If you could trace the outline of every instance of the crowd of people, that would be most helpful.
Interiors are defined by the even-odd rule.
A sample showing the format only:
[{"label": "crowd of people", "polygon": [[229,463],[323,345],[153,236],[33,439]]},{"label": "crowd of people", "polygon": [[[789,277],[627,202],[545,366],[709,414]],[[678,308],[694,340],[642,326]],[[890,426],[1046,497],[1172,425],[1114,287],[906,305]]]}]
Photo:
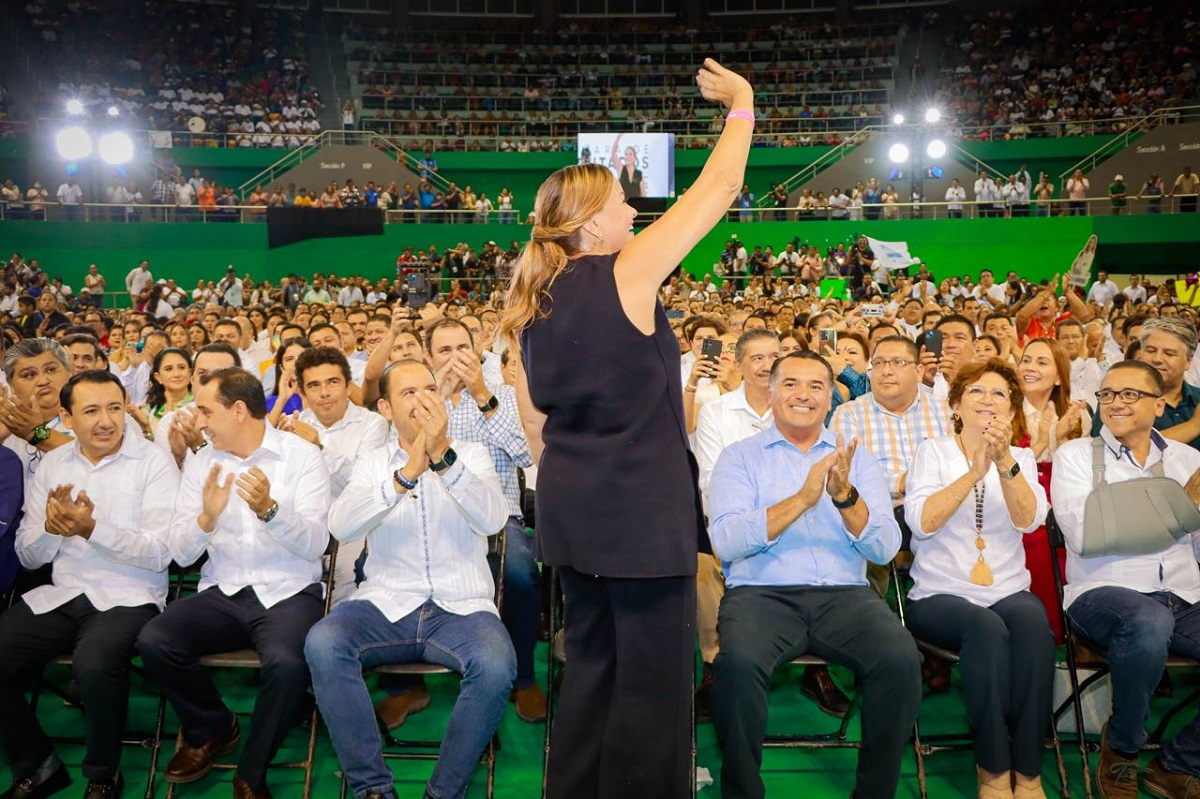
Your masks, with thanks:
[{"label": "crowd of people", "polygon": [[[693,716],[710,719],[723,753],[719,778],[725,799],[763,798],[762,751],[774,672],[804,653],[853,672],[861,717],[854,797],[895,797],[924,687],[946,690],[945,662],[920,656],[918,640],[955,652],[970,727],[980,799],[1045,799],[1041,773],[1059,634],[1106,652],[1113,693],[1095,776],[1102,797],[1188,797],[1200,776],[1200,725],[1187,724],[1142,768],[1149,705],[1171,653],[1200,659],[1194,602],[1200,599],[1200,359],[1195,278],[1150,288],[1134,275],[1123,288],[1106,273],[997,281],[991,269],[936,280],[926,267],[885,274],[865,237],[847,250],[842,297],[730,242],[733,277],[672,273],[737,199],[755,126],[753,90],[745,78],[708,58],[695,76],[702,97],[728,111],[720,139],[692,190],[642,232],[620,184],[602,164],[568,165],[538,189],[535,224],[504,292],[471,295],[457,277],[421,273],[418,258],[401,255],[399,284],[321,274],[251,289],[231,265],[214,291],[201,284],[192,297],[142,261],[124,277],[135,308],[71,303],[72,290],[20,254],[3,265],[0,408],[1,589],[16,583],[18,598],[0,617],[0,741],[14,781],[9,796],[50,797],[72,780],[23,689],[52,658],[69,651],[84,715],[88,799],[121,795],[121,730],[133,655],[179,719],[179,744],[161,774],[172,784],[200,781],[244,736],[201,658],[252,646],[262,661],[253,714],[232,780],[236,799],[270,797],[267,770],[311,689],[349,788],[360,799],[396,799],[377,724],[395,727],[430,704],[420,681],[383,681],[386,698],[373,702],[363,670],[396,662],[440,664],[463,677],[425,795],[462,796],[510,701],[524,722],[544,721],[548,708],[534,669],[543,564],[556,568],[563,592],[564,677],[547,762],[547,796],[691,797]],[[828,668],[806,668],[799,687],[827,713],[845,717],[855,706]],[[197,592],[168,601],[170,564],[187,570],[203,559]],[[1047,525],[1053,512],[1065,543],[1067,587],[1063,594]],[[89,295],[110,289],[94,267],[84,280]],[[704,664],[698,686],[692,676],[697,642]],[[537,497],[529,519],[521,474]],[[892,593],[910,609],[905,619],[886,602]],[[908,577],[893,587],[888,566],[905,567]],[[467,268],[463,244],[448,260]]]},{"label": "crowd of people", "polygon": [[[1196,96],[1198,51],[1190,34],[1198,22],[1194,6],[1180,1],[1161,8],[1115,2],[1083,5],[1027,6],[1020,9],[998,9],[984,13],[955,15],[944,29],[943,51],[945,58],[934,99],[959,126],[989,128],[976,134],[979,138],[1023,138],[1034,136],[1092,135],[1124,131],[1129,121]],[[1157,13],[1170,14],[1177,24],[1166,27],[1150,23]]]},{"label": "crowd of people", "polygon": [[[320,97],[310,82],[305,14],[262,9],[244,17],[236,5],[209,6],[182,2],[148,2],[140,4],[135,15],[125,13],[124,8],[98,1],[33,0],[25,5],[26,21],[39,40],[47,81],[56,91],[40,99],[46,116],[63,117],[68,101],[80,102],[79,114],[99,122],[116,110],[123,126],[146,130],[196,132],[192,119],[203,119],[206,134],[229,134],[236,147],[298,147],[319,131]],[[203,43],[181,55],[174,44],[183,41]]]},{"label": "crowd of people", "polygon": [[[1120,473],[1138,474],[1159,456],[1197,502],[1200,382],[1195,309],[1187,295],[1131,277],[1123,289],[1101,272],[1084,293],[1060,281],[995,280],[991,271],[936,280],[925,270],[874,284],[870,250],[855,242],[853,299],[820,295],[818,277],[750,273],[733,281],[679,275],[660,290],[680,351],[685,421],[696,455],[716,557],[701,565],[697,626],[706,669],[697,691],[698,716],[716,721],[725,749],[722,780],[727,796],[758,796],[756,759],[766,698],[739,686],[757,685],[777,664],[744,656],[762,649],[762,602],[784,589],[768,588],[773,570],[807,557],[816,529],[829,529],[830,560],[810,577],[855,586],[856,624],[871,624],[872,664],[860,673],[864,701],[864,757],[873,779],[892,785],[919,696],[920,668],[911,640],[873,588],[899,545],[900,524],[914,531],[909,627],[915,635],[959,652],[982,784],[1036,791],[1049,701],[1058,602],[1038,543],[1050,498],[1068,539],[1068,614],[1092,639],[1109,644],[1115,686],[1140,708],[1152,692],[1161,661],[1115,658],[1117,641],[1161,633],[1100,629],[1096,607],[1114,593],[1149,614],[1159,590],[1194,590],[1196,562],[1170,549],[1178,574],[1165,585],[1113,584],[1081,552],[1083,486],[1052,475],[1090,474],[1091,448],[1071,443],[1098,433]],[[298,523],[329,513],[329,530],[342,541],[333,587],[336,604],[354,589],[355,541],[377,529],[379,512],[407,520],[414,504],[379,504],[376,472],[409,460],[413,485],[426,473],[422,452],[440,456],[439,521],[463,532],[434,558],[434,580],[467,580],[481,609],[492,588],[481,536],[505,527],[509,550],[504,627],[481,627],[479,696],[465,691],[455,710],[482,726],[459,728],[430,783],[467,779],[516,675],[514,700],[523,719],[545,716],[531,661],[537,626],[537,574],[527,549],[515,470],[534,471],[516,414],[511,359],[493,348],[501,294],[468,294],[457,281],[420,310],[408,310],[403,282],[320,275],[259,283],[234,276],[188,292],[139,264],[125,279],[138,307],[116,312],[89,305],[35,261],[15,256],[6,269],[4,442],[28,498],[15,549],[24,567],[53,562],[53,586],[37,589],[0,623],[4,648],[47,611],[107,630],[113,658],[139,653],[183,720],[186,745],[167,768],[167,780],[192,779],[210,755],[239,734],[211,688],[178,682],[200,653],[227,645],[226,637],[181,643],[180,631],[214,613],[234,613],[230,635],[255,622],[246,602],[280,594],[278,618],[306,628],[322,616],[317,583],[325,535]],[[315,625],[304,650],[339,756],[347,757],[360,699],[340,671],[336,624]],[[278,734],[299,710],[283,698],[293,674],[268,680],[258,701],[271,721],[252,733],[237,776],[259,794]],[[251,585],[245,600],[208,591],[162,609],[168,560],[189,563],[208,550],[203,586]],[[1143,742],[1142,713],[1123,708],[1110,722],[1099,779],[1117,790],[1128,783],[1103,763],[1129,763]],[[260,581],[213,530],[234,538],[260,526],[275,532],[260,556],[275,558],[299,594]],[[818,448],[795,462],[808,481],[779,483],[783,462],[764,461],[749,441],[808,429]],[[381,537],[373,542],[364,584],[386,603],[411,590],[384,576],[417,553]],[[144,604],[118,623],[84,607],[101,601],[80,578],[107,568]],[[65,772],[43,738],[4,741],[15,773],[56,784]],[[853,547],[838,548],[839,508],[807,521],[803,509],[821,501],[827,486],[837,502],[852,485],[866,504]],[[792,536],[764,549],[751,521],[764,494],[785,503],[798,486],[803,501],[777,524]],[[113,721],[95,724],[89,711],[89,780],[117,780]],[[374,712],[398,724],[429,701],[423,685],[397,685]],[[850,702],[826,671],[809,669],[800,684],[828,713],[847,713]],[[1170,781],[1189,764],[1180,741],[1146,770],[1145,780]],[[14,686],[33,663],[0,656],[4,686]],[[87,703],[118,684],[88,677],[79,681]],[[460,459],[461,485],[444,462],[448,434]],[[82,295],[103,294],[105,279],[92,268]],[[3,697],[13,714],[39,729],[14,696]],[[116,469],[89,467],[120,451]],[[1168,555],[1128,556],[1130,567]],[[179,481],[179,501],[158,501]],[[799,613],[813,600],[787,595]],[[229,472],[242,473],[230,499]]]},{"label": "crowd of people", "polygon": [[[520,26],[500,26],[481,37],[476,30],[459,36],[439,28],[435,46],[428,31],[349,28],[343,36],[349,60],[360,65],[354,84],[359,87],[360,123],[366,128],[401,137],[439,137],[439,149],[480,149],[485,145],[473,137],[500,137],[499,148],[521,151],[558,150],[580,130],[602,130],[614,125],[697,136],[685,146],[709,147],[721,130],[721,117],[687,96],[688,73],[709,53],[732,46],[728,30],[716,25],[653,27],[628,22],[620,30],[576,21],[555,33],[534,34]],[[737,40],[754,42],[745,71],[763,88],[763,112],[757,130],[762,144],[781,145],[785,134],[789,146],[836,143],[845,132],[883,121],[890,99],[899,19],[879,14],[867,24],[851,21],[840,24],[788,22],[739,28]]]}]

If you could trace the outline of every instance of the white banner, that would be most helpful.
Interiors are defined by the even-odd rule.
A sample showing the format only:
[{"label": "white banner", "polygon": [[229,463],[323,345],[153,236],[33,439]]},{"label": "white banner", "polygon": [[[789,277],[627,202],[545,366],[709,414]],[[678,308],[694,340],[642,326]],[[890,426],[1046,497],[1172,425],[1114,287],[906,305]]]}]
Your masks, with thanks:
[{"label": "white banner", "polygon": [[909,252],[907,242],[888,242],[878,240],[868,237],[867,241],[874,253],[876,259],[886,270],[893,271],[902,269],[920,264],[920,259],[913,257]]},{"label": "white banner", "polygon": [[152,148],[159,149],[168,149],[172,148],[172,133],[169,131],[163,131],[151,130],[149,133],[149,138]]}]

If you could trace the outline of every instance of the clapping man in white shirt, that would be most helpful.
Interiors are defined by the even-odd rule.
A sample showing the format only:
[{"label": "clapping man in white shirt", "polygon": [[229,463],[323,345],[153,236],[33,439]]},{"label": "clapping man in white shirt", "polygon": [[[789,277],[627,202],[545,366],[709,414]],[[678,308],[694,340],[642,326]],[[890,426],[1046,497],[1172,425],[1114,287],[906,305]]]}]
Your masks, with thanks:
[{"label": "clapping man in white shirt", "polygon": [[[330,473],[332,497],[336,499],[348,485],[356,460],[365,453],[385,443],[389,426],[383,416],[349,402],[350,368],[346,358],[341,352],[329,347],[313,347],[303,351],[295,362],[296,380],[307,407],[303,411],[281,418],[279,428],[296,434],[320,448]],[[355,590],[355,564],[364,549],[361,541],[346,544],[339,549],[333,592],[333,604],[338,604]]]},{"label": "clapping man in white shirt", "polygon": [[[1085,558],[1082,553],[1087,535],[1084,524],[1085,503],[1093,489],[1093,439],[1085,437],[1062,444],[1055,454],[1050,498],[1067,547],[1065,604],[1070,623],[1088,638],[1106,649],[1112,684],[1112,714],[1105,725],[1097,776],[1102,797],[1136,797],[1138,793],[1138,754],[1148,738],[1144,725],[1149,715],[1149,700],[1162,677],[1168,653],[1200,659],[1200,568],[1197,564],[1196,534],[1184,535],[1162,551],[1133,555],[1111,554]],[[1150,477],[1157,465],[1165,477],[1181,483],[1192,503],[1200,503],[1200,453],[1183,443],[1164,438],[1152,427],[1165,408],[1163,377],[1156,369],[1143,362],[1123,361],[1111,366],[1103,380],[1098,400],[1106,484]],[[1200,734],[1195,719],[1167,743],[1142,774],[1145,787],[1155,796],[1184,797],[1200,775]]]},{"label": "clapping man in white shirt", "polygon": [[265,771],[301,708],[310,682],[302,648],[307,631],[322,615],[321,557],[328,545],[329,474],[319,449],[298,437],[266,425],[266,402],[260,382],[240,368],[226,368],[207,375],[196,397],[197,427],[210,443],[186,461],[169,540],[172,558],[186,568],[207,553],[197,594],[177,601],[143,629],[137,645],[147,669],[179,717],[184,742],[164,771],[165,780],[177,784],[199,780],[209,771],[216,756],[235,748],[241,737],[237,717],[224,705],[207,671],[196,662],[203,655],[247,648],[255,649],[262,661],[261,682],[247,739],[234,778],[234,799],[269,797]]},{"label": "clapping man in white shirt", "polygon": [[334,503],[329,516],[329,529],[340,542],[367,538],[370,555],[365,566],[365,579],[353,596],[312,629],[305,646],[317,700],[351,791],[362,799],[395,799],[394,775],[384,761],[371,698],[363,678],[363,669],[390,663],[430,662],[458,671],[464,677],[425,796],[463,797],[482,751],[501,722],[517,667],[513,646],[493,604],[494,585],[487,562],[487,538],[502,529],[510,512],[486,448],[478,443],[447,439],[448,415],[433,372],[421,361],[403,360],[388,366],[380,379],[380,410],[396,427],[396,437],[358,460],[350,484]]},{"label": "clapping man in white shirt", "polygon": [[52,583],[30,590],[0,620],[0,741],[15,780],[5,797],[45,797],[65,787],[71,780],[24,696],[24,686],[52,657],[72,653],[73,673],[83,699],[86,749],[82,770],[89,783],[85,796],[94,799],[119,797],[122,782],[119,770],[122,732],[128,697],[127,670],[139,631],[164,607],[167,591],[168,533],[179,477],[169,456],[138,435],[125,435],[126,392],[117,377],[106,371],[88,371],[72,377],[63,388],[62,418],[76,440],[48,453],[29,487],[23,522],[16,536],[16,551],[23,566],[32,569],[52,564]]}]

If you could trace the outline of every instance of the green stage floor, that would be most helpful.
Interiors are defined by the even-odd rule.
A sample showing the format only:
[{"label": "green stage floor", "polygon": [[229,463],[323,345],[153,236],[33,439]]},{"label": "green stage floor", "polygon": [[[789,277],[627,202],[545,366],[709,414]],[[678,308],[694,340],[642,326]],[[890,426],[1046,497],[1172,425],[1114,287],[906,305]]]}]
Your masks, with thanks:
[{"label": "green stage floor", "polygon": [[[763,771],[769,797],[846,798],[853,786],[856,750],[766,750]],[[502,748],[497,757],[495,794],[498,799],[535,799],[541,792],[544,725],[520,722],[511,706],[500,729]],[[824,715],[798,691],[799,669],[787,668],[777,672],[771,699],[771,732],[822,732],[836,729],[836,721]],[[926,757],[929,797],[972,797],[975,793],[975,772],[970,752],[945,752]],[[445,675],[428,678],[433,701],[429,709],[409,719],[399,731],[409,738],[439,739],[457,692],[457,679]],[[922,734],[949,732],[965,728],[965,717],[957,685],[947,694],[926,697],[922,705]],[[323,727],[319,733],[313,795],[319,799],[337,797],[339,789],[339,767]],[[41,700],[40,716],[50,735],[75,735],[81,731],[80,713],[48,692]],[[698,799],[719,799],[720,755],[711,724],[700,724],[698,732],[698,765],[709,769],[718,784],[699,790]],[[255,694],[253,675],[247,672],[221,671],[217,680],[232,709],[248,713]],[[399,799],[419,799],[433,762],[392,761]],[[152,728],[158,695],[138,676],[134,675],[129,728],[139,732]],[[225,799],[231,795],[230,772],[215,770],[198,783],[180,786],[176,795],[182,799]],[[150,754],[141,748],[126,747],[123,764],[127,799],[141,798]],[[298,799],[302,795],[301,771],[280,770],[273,772],[268,783],[276,799]],[[76,783],[57,796],[80,797],[86,784],[78,770],[84,753],[81,746],[60,745],[59,753],[71,770]],[[1064,756],[1072,797],[1084,796],[1077,747],[1064,745]],[[919,797],[914,758],[910,749],[904,760],[898,797]],[[1044,782],[1049,796],[1061,795],[1053,754],[1047,750],[1043,763]],[[296,729],[289,738],[280,760],[302,759],[307,735]],[[1174,674],[1176,697],[1182,697],[1200,685],[1200,674]],[[472,799],[486,797],[486,775],[481,765],[467,795]],[[169,740],[158,762],[164,767],[173,748],[174,716],[168,711],[166,727]],[[64,667],[50,667],[46,678],[59,681],[67,675]],[[0,764],[0,789],[12,781],[6,764]],[[1191,719],[1195,710],[1188,709],[1174,722],[1172,731]],[[544,684],[545,644],[539,644],[539,674]],[[163,798],[168,785],[159,779],[153,795]],[[1154,700],[1155,716],[1169,706],[1169,700]],[[834,677],[845,687],[849,673],[834,669]],[[851,740],[858,736],[856,721],[848,729]],[[1154,755],[1143,754],[1143,765]]]}]

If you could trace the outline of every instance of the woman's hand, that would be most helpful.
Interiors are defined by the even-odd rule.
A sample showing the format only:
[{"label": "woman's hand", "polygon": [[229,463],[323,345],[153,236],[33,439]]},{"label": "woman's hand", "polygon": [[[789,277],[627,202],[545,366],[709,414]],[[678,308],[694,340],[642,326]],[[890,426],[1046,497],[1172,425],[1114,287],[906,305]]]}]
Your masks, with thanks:
[{"label": "woman's hand", "polygon": [[993,450],[992,443],[985,435],[981,440],[969,459],[969,466],[970,472],[976,483],[984,478],[993,461]]},{"label": "woman's hand", "polygon": [[687,382],[688,387],[693,388],[697,387],[698,383],[701,378],[715,378],[718,374],[718,368],[715,362],[704,356],[700,356],[695,361],[689,375]]},{"label": "woman's hand", "polygon": [[740,75],[723,67],[715,59],[707,58],[697,73],[696,81],[703,97],[707,100],[720,103],[724,107],[732,109],[736,106],[744,105],[749,106],[753,101],[753,91],[748,81]]}]

